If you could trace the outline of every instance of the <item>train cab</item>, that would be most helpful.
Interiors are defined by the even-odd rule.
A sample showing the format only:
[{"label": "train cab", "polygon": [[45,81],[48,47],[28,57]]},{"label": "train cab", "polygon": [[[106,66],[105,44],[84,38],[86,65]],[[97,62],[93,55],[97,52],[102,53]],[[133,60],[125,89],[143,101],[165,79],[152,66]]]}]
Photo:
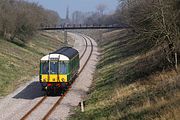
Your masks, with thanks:
[{"label": "train cab", "polygon": [[74,80],[78,73],[79,67],[79,53],[76,49],[69,47],[64,47],[60,49],[41,58],[40,65],[40,82],[43,88],[43,89],[47,90],[51,88],[53,89],[56,88],[63,88]]}]

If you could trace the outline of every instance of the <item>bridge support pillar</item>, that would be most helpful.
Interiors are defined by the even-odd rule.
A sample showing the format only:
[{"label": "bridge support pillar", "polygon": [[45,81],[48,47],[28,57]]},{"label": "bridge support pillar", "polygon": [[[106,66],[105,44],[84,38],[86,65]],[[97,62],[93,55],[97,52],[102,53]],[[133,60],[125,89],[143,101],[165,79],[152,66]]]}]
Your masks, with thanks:
[{"label": "bridge support pillar", "polygon": [[67,35],[67,31],[65,29],[64,31],[64,46],[68,46]]}]

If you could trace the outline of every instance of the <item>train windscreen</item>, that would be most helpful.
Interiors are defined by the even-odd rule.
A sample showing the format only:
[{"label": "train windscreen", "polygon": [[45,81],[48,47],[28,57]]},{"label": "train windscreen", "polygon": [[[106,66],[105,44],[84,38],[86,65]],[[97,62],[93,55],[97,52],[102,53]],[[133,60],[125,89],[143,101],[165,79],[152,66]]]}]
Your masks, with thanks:
[{"label": "train windscreen", "polygon": [[58,72],[58,62],[50,62],[50,74],[57,74]]},{"label": "train windscreen", "polygon": [[[42,65],[41,64],[42,68],[41,74],[52,74],[57,74],[58,72],[58,62],[50,62],[50,69],[49,68],[49,62],[48,61],[41,63]],[[50,73],[49,73],[49,69],[50,71]]]}]

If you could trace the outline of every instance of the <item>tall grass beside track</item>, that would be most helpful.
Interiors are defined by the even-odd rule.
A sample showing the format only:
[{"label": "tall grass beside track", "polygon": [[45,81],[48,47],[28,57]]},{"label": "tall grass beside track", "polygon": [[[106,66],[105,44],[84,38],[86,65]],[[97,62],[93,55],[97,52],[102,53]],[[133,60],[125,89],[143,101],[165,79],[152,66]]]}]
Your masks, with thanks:
[{"label": "tall grass beside track", "polygon": [[79,119],[80,120],[112,120],[116,119],[127,120],[150,120],[154,119],[161,120],[180,120],[180,85],[179,81],[180,77],[174,70],[170,68],[161,48],[157,47],[153,47],[153,43],[147,43],[146,40],[138,40],[133,36],[132,32],[126,30],[122,30],[118,31],[108,32],[103,35],[103,40],[98,42],[100,46],[101,52],[101,58],[97,67],[96,73],[94,77],[93,84],[85,106],[85,112],[83,113],[80,112],[79,108],[77,108],[75,114],[69,119],[75,120]]},{"label": "tall grass beside track", "polygon": [[62,45],[63,39],[63,34],[56,32],[41,32],[35,36],[27,43],[25,45],[21,45],[18,40],[13,43],[2,39],[1,37],[0,40],[0,96],[2,96],[6,95],[14,90],[20,85],[25,83],[26,81],[31,80],[32,76],[34,76],[38,75],[40,58],[45,55],[61,47],[63,44]]}]

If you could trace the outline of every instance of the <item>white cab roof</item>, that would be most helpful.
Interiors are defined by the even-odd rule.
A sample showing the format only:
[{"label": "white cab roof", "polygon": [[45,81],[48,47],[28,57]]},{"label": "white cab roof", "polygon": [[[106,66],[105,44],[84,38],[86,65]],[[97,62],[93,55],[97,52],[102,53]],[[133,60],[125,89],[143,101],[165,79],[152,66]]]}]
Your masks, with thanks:
[{"label": "white cab roof", "polygon": [[41,61],[48,61],[49,59],[53,60],[51,59],[59,59],[59,61],[68,61],[70,59],[66,56],[61,54],[49,54],[51,55],[47,55],[41,58]]}]

